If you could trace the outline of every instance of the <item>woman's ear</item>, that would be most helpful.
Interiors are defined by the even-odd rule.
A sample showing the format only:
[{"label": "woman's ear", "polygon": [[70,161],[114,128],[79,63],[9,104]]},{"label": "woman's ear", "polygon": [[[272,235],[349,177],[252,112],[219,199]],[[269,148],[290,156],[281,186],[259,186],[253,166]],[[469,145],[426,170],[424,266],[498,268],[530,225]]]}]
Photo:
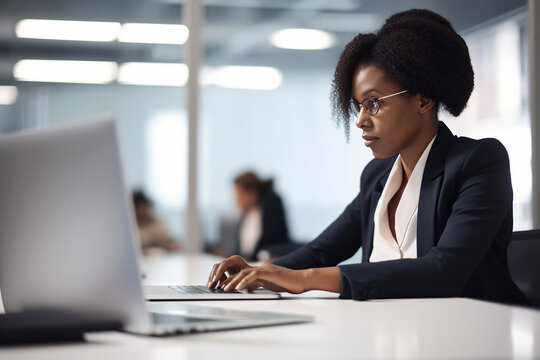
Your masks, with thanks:
[{"label": "woman's ear", "polygon": [[433,101],[433,99],[420,95],[418,95],[419,105],[418,109],[420,114],[425,114],[431,111],[435,106],[435,101]]}]

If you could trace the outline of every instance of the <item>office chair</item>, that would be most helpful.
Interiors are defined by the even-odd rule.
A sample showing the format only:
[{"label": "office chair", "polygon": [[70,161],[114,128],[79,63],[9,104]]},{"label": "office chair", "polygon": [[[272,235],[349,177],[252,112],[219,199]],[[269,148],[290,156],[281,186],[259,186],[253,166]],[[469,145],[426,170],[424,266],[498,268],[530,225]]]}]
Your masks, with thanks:
[{"label": "office chair", "polygon": [[513,280],[529,300],[534,307],[540,308],[540,229],[535,230],[521,231],[514,232],[508,247],[508,266]]}]

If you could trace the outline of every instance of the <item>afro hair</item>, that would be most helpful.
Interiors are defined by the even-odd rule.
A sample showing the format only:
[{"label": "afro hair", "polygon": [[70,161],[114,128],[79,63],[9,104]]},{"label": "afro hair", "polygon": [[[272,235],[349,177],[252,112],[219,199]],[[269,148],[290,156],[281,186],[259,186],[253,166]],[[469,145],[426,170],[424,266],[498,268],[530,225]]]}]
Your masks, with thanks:
[{"label": "afro hair", "polygon": [[411,93],[420,94],[435,101],[437,108],[441,105],[454,116],[458,116],[465,108],[474,86],[474,74],[467,46],[464,40],[453,28],[449,21],[432,11],[420,9],[414,9],[391,15],[377,33],[359,34],[347,44],[341,55],[335,70],[331,95],[334,113],[339,123],[343,122],[348,138],[350,127],[350,103],[352,96],[352,83],[354,72],[360,64],[373,64],[378,66]]}]

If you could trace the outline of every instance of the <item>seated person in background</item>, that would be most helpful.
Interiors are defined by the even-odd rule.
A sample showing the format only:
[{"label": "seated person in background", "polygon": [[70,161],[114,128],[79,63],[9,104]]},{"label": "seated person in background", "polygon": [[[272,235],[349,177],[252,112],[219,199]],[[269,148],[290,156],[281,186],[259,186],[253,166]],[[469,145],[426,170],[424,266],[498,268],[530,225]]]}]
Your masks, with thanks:
[{"label": "seated person in background", "polygon": [[133,192],[133,200],[134,206],[138,229],[138,235],[143,253],[147,253],[156,250],[160,250],[166,252],[178,252],[180,249],[178,244],[171,237],[164,222],[153,214],[153,205],[151,200],[147,197],[143,191],[139,190]]},{"label": "seated person in background", "polygon": [[[263,261],[287,251],[290,242],[283,204],[281,198],[273,191],[273,180],[262,180],[253,172],[246,172],[237,176],[234,181],[235,197],[238,206],[242,213],[237,230],[237,251],[250,261]],[[214,253],[225,257],[223,249],[215,249]]]}]

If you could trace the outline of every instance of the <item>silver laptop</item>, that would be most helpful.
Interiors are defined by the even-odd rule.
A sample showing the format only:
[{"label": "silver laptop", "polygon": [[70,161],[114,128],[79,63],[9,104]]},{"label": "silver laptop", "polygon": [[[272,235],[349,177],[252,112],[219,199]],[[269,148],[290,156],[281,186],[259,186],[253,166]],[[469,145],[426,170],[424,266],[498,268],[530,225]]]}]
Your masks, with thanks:
[{"label": "silver laptop", "polygon": [[9,135],[0,135],[0,285],[4,308],[7,313],[39,308],[56,308],[97,314],[123,321],[126,331],[145,334],[162,334],[227,329],[293,323],[310,321],[312,317],[285,314],[230,311],[216,308],[175,303],[173,314],[166,309],[172,303],[152,303],[150,313],[145,304],[139,275],[138,250],[134,235],[134,216],[122,173],[114,120],[102,119],[76,125],[61,126]]},{"label": "silver laptop", "polygon": [[[251,293],[244,291],[234,291],[227,293],[219,289],[209,289],[205,286],[195,285],[178,285],[169,287],[161,286],[143,286],[144,297],[148,300],[242,300],[265,299],[276,299],[281,297],[279,293],[261,289],[256,290]],[[219,246],[231,254],[235,253],[236,249],[236,233],[239,217],[234,215],[225,215],[220,218],[220,241]]]}]

